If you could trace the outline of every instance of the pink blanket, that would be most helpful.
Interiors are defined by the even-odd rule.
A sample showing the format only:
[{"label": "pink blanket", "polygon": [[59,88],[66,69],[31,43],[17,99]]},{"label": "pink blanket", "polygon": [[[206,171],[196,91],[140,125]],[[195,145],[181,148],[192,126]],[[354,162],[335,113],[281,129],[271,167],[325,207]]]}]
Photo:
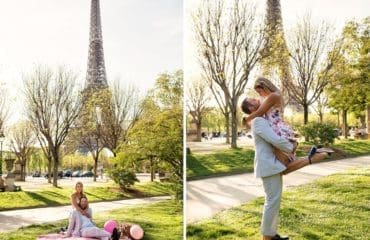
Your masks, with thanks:
[{"label": "pink blanket", "polygon": [[75,238],[77,237],[62,238],[63,235],[61,234],[46,234],[48,235],[43,235],[38,237],[37,240],[95,240],[98,238],[89,238],[81,237]]}]

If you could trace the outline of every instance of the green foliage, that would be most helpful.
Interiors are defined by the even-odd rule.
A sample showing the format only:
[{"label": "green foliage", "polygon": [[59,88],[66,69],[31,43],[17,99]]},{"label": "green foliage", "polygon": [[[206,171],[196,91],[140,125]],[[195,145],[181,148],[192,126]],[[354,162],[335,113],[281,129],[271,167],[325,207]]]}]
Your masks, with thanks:
[{"label": "green foliage", "polygon": [[329,105],[336,110],[346,110],[355,113],[356,117],[360,117],[364,115],[363,110],[370,105],[370,58],[368,53],[370,46],[370,17],[366,17],[362,22],[355,22],[351,21],[346,24],[341,35],[343,44],[341,51],[341,55],[331,71],[331,79],[327,89],[329,97]]},{"label": "green foliage", "polygon": [[334,124],[330,123],[324,123],[312,122],[307,124],[300,127],[299,126],[299,130],[300,134],[304,136],[307,140],[307,141],[312,143],[316,145],[329,145],[333,144],[336,137],[337,137],[337,133],[334,129],[337,127]]},{"label": "green foliage", "polygon": [[113,181],[119,185],[121,189],[125,191],[136,182],[138,182],[138,180],[134,172],[126,169],[124,168],[117,168],[117,167],[109,170],[109,174]]},{"label": "green foliage", "polygon": [[182,133],[183,129],[182,114],[182,84],[183,80],[182,71],[177,71],[171,74],[166,73],[160,74],[153,89],[150,90],[142,105],[143,111],[141,117],[130,130],[127,134],[127,139],[126,143],[121,145],[114,162],[123,169],[136,169],[140,164],[147,163],[151,160],[156,170],[166,172],[170,175],[170,179],[176,184],[180,184],[176,188],[178,192],[177,195],[181,196],[182,188],[182,170],[183,138]]}]

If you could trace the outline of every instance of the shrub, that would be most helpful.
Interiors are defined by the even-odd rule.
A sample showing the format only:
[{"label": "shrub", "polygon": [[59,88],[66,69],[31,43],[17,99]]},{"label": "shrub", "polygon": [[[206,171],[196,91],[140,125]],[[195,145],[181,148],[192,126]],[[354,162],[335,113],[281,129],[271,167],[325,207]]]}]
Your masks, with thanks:
[{"label": "shrub", "polygon": [[336,127],[334,124],[330,123],[324,123],[312,122],[307,124],[300,127],[299,126],[299,131],[301,135],[303,135],[306,139],[306,141],[310,142],[316,145],[330,145],[334,143],[335,138],[337,138],[337,133],[335,129]]},{"label": "shrub", "polygon": [[114,182],[118,184],[122,190],[127,190],[130,186],[139,181],[137,178],[135,173],[121,167],[117,167],[110,170],[109,173],[110,177],[112,178]]}]

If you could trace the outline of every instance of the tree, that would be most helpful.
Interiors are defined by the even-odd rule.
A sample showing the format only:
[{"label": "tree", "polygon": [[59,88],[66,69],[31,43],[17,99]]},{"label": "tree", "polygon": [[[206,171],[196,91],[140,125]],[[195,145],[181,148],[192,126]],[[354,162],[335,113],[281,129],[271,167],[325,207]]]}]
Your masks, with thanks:
[{"label": "tree", "polygon": [[329,100],[327,95],[323,92],[322,92],[317,99],[316,104],[317,105],[313,106],[314,111],[316,112],[319,118],[319,123],[323,123],[323,119],[325,110],[327,108],[328,104],[328,100]]},{"label": "tree", "polygon": [[230,112],[231,120],[231,148],[237,148],[237,112],[239,108],[238,101],[243,92],[248,81],[249,75],[261,58],[261,52],[265,39],[262,24],[257,21],[256,15],[254,9],[244,1],[235,0],[229,8],[222,0],[212,1],[208,0],[200,7],[194,16],[194,30],[198,44],[199,60],[203,73],[209,84],[212,92],[221,109],[224,113],[227,127],[229,123],[228,117]]},{"label": "tree", "polygon": [[26,100],[26,109],[28,118],[36,132],[37,137],[43,145],[44,153],[49,153],[53,161],[53,186],[57,187],[57,180],[58,166],[60,162],[60,151],[61,147],[74,124],[81,107],[81,99],[75,86],[76,75],[70,70],[61,66],[54,70],[49,67],[40,65],[35,67],[32,73],[24,76],[24,89]]},{"label": "tree", "polygon": [[106,111],[102,111],[102,139],[106,147],[111,150],[114,156],[116,156],[118,146],[123,143],[127,140],[126,136],[129,131],[139,119],[142,112],[141,104],[142,102],[138,89],[132,85],[127,86],[122,88],[118,80],[116,80],[111,88],[110,87],[111,97],[108,107]]},{"label": "tree", "polygon": [[103,127],[102,118],[103,112],[108,112],[109,104],[111,100],[111,91],[107,88],[90,88],[84,90],[84,98],[82,107],[74,128],[71,135],[79,149],[85,152],[86,150],[90,152],[94,162],[94,168],[93,166],[94,175],[93,180],[96,181],[97,173],[97,169],[99,160],[99,156],[101,152],[106,146],[102,138],[103,134]]},{"label": "tree", "polygon": [[330,39],[330,26],[324,22],[319,25],[314,24],[309,14],[307,14],[297,24],[288,42],[288,47],[290,52],[292,75],[292,81],[285,84],[290,97],[298,104],[303,107],[304,115],[304,124],[308,124],[308,112],[309,106],[315,102],[323,91],[328,82],[328,78],[329,72],[336,60],[339,54],[339,41],[335,42]]},{"label": "tree", "polygon": [[161,165],[171,176],[171,180],[175,183],[177,196],[178,198],[182,192],[183,162],[182,156],[183,154],[183,121],[182,90],[183,76],[182,71],[177,71],[171,74],[166,73],[160,74],[156,81],[154,88],[150,90],[143,103],[143,112],[141,117],[129,132],[127,136],[127,141],[121,145],[120,151],[124,154],[118,153],[115,160],[117,167],[121,167],[128,170],[136,168],[134,166],[138,161],[149,160],[151,164],[152,179],[156,166]]},{"label": "tree", "polygon": [[5,90],[0,84],[0,132],[4,130],[4,125],[9,116],[10,112],[7,96],[6,92],[6,88]]},{"label": "tree", "polygon": [[189,112],[192,117],[194,122],[195,122],[197,130],[197,136],[196,141],[201,141],[202,123],[203,117],[207,110],[207,103],[210,99],[210,97],[207,90],[208,90],[208,86],[207,86],[206,82],[199,79],[200,80],[195,80],[188,84],[187,87],[187,107]]},{"label": "tree", "polygon": [[370,86],[369,71],[370,59],[368,55],[368,51],[370,44],[370,18],[366,18],[360,23],[351,21],[347,23],[343,29],[341,38],[343,43],[337,63],[331,71],[330,80],[327,90],[329,95],[329,105],[334,109],[342,112],[343,132],[346,139],[348,135],[347,112],[353,112],[358,116],[363,116],[364,110],[370,106]]},{"label": "tree", "polygon": [[33,146],[36,142],[36,138],[33,132],[33,129],[30,122],[20,122],[11,129],[10,134],[10,145],[14,152],[17,158],[21,165],[21,177],[22,181],[25,181],[26,166],[32,152],[33,148]]}]

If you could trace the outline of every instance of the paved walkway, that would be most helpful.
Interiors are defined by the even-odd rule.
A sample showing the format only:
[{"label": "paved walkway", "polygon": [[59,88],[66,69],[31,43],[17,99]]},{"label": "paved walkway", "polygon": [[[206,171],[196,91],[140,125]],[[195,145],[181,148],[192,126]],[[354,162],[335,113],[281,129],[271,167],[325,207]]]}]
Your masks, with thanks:
[{"label": "paved walkway", "polygon": [[[186,215],[187,223],[192,223],[212,216],[222,210],[243,204],[260,196],[264,196],[261,179],[255,179],[252,172],[247,174],[243,174],[192,181],[187,183],[187,192]],[[297,171],[284,176],[284,189],[303,184],[308,183],[318,178],[332,174],[336,172],[344,170],[351,167],[364,166],[370,167],[370,156],[364,156],[355,158],[338,160],[311,165],[303,168]]]},{"label": "paved walkway", "polygon": [[[0,232],[18,229],[18,228],[34,224],[39,224],[51,222],[66,219],[67,219],[72,206],[62,206],[58,207],[52,207],[18,210],[4,211],[0,211]],[[124,200],[108,202],[89,203],[93,210],[93,215],[98,213],[126,207],[145,204],[157,202],[172,198],[169,196],[162,196],[156,197]]]}]

